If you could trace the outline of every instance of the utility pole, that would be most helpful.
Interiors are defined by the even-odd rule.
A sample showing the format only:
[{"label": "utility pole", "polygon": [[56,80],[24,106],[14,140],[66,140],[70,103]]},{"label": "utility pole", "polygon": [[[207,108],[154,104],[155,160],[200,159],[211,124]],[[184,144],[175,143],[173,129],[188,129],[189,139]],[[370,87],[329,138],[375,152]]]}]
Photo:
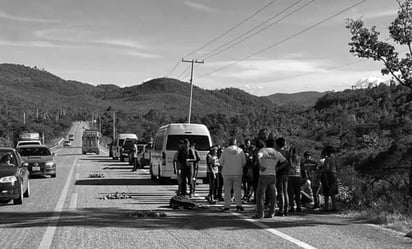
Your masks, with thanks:
[{"label": "utility pole", "polygon": [[198,63],[203,64],[204,62],[204,60],[200,61],[192,59],[193,60],[184,60],[182,57],[182,62],[187,62],[191,63],[191,68],[190,85],[190,90],[189,107],[188,122],[190,125],[191,115],[192,104],[193,86],[193,71],[194,63]]},{"label": "utility pole", "polygon": [[113,111],[113,142],[114,144],[116,130],[115,127],[115,119],[116,121],[115,116],[115,111]]}]

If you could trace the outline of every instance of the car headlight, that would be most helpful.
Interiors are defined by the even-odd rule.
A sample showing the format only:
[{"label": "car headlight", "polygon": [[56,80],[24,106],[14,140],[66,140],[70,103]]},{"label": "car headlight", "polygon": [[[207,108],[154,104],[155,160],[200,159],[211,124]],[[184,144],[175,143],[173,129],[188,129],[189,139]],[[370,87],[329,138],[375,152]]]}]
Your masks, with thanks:
[{"label": "car headlight", "polygon": [[47,161],[45,164],[46,167],[53,167],[54,163],[53,161]]},{"label": "car headlight", "polygon": [[11,183],[12,185],[16,184],[14,183],[18,181],[17,180],[16,176],[7,176],[5,177],[1,177],[0,179],[0,183]]}]

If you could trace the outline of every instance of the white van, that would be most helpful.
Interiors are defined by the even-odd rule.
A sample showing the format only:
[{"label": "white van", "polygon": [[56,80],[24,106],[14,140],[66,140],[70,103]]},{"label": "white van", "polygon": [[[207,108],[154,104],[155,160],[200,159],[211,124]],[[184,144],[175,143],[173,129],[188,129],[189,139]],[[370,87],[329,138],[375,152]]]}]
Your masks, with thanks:
[{"label": "white van", "polygon": [[122,153],[122,148],[126,138],[128,138],[136,140],[138,139],[136,134],[129,134],[123,133],[125,134],[120,134],[116,135],[116,137],[111,146],[112,156],[113,159],[116,160],[120,158],[120,159],[123,163],[125,157],[127,158],[128,155]]},{"label": "white van", "polygon": [[206,157],[212,144],[211,137],[208,129],[205,125],[201,124],[175,123],[161,126],[155,135],[153,149],[151,155],[150,172],[152,180],[158,179],[161,183],[165,178],[173,179],[177,179],[176,174],[174,174],[173,161],[174,156],[178,149],[178,144],[180,140],[189,139],[190,143],[196,143],[196,149],[198,150],[200,158],[198,175],[198,179],[206,179],[207,176],[206,171],[207,167],[206,162]]}]

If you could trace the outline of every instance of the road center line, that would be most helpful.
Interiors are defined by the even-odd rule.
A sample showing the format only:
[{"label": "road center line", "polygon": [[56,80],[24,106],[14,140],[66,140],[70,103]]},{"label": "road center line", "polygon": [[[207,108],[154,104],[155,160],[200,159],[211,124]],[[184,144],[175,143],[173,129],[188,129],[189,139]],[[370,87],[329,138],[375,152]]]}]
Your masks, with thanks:
[{"label": "road center line", "polygon": [[288,241],[302,248],[307,249],[316,249],[316,248],[304,242],[299,240],[292,237],[273,228],[270,228],[269,226],[262,223],[257,220],[253,219],[251,219],[239,213],[231,213],[234,215],[263,229],[266,231],[271,233]]},{"label": "road center line", "polygon": [[59,219],[61,215],[68,192],[71,181],[76,163],[77,163],[78,157],[76,156],[74,161],[71,167],[70,172],[67,178],[64,186],[57,203],[45,233],[42,239],[38,248],[39,249],[49,249],[51,245],[57,226]]}]

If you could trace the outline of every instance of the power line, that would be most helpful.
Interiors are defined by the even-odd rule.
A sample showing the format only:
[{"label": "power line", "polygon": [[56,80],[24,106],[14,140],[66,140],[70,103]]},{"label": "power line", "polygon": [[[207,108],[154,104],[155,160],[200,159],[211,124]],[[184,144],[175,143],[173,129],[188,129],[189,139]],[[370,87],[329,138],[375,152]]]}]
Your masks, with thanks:
[{"label": "power line", "polygon": [[358,2],[326,18],[325,18],[318,22],[309,26],[298,32],[297,32],[290,36],[284,39],[274,43],[262,49],[257,51],[254,53],[233,62],[223,67],[201,76],[198,78],[203,78],[230,67],[231,66],[259,54],[264,52],[289,40],[298,36],[320,25],[349,10],[361,4],[368,0],[362,0]]},{"label": "power line", "polygon": [[[250,33],[261,26],[271,21],[285,12],[292,8],[304,0],[300,0],[290,5],[278,13],[268,19],[267,19],[246,32],[229,41],[215,49],[205,54],[202,58],[207,59],[217,55],[233,47],[238,44],[239,44],[252,37],[272,26],[278,23],[283,20],[299,11],[315,1],[316,0],[312,0],[306,4],[298,8],[282,18],[273,23],[269,24],[250,35],[236,42],[236,40],[237,40]],[[229,44],[234,43],[231,45]],[[223,47],[228,46],[225,48]]]},{"label": "power line", "polygon": [[205,44],[199,48],[191,52],[184,56],[185,57],[187,57],[197,52],[206,47],[214,42],[218,40],[235,29],[255,16],[262,11],[267,8],[271,5],[277,1],[278,0],[273,0],[255,12],[239,23],[235,25],[228,30],[223,33]]},{"label": "power line", "polygon": [[167,75],[167,77],[169,77],[173,71],[177,68],[181,61],[179,59],[177,62],[171,70]]}]

